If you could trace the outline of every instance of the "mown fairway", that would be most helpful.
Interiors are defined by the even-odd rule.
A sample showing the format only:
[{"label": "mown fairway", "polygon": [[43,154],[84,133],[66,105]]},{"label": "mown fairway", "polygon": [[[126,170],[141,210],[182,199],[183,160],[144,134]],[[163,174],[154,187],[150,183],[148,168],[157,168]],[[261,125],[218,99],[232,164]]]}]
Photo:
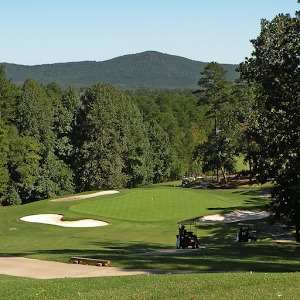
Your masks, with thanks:
[{"label": "mown fairway", "polygon": [[[120,266],[134,268],[191,269],[208,271],[212,270],[265,271],[292,271],[299,270],[298,249],[296,244],[292,245],[276,244],[264,233],[262,226],[265,221],[258,221],[260,240],[256,243],[251,243],[243,245],[234,243],[235,235],[237,228],[236,224],[208,224],[198,223],[197,231],[201,244],[205,249],[183,255],[157,256],[139,256],[138,253],[164,248],[175,248],[175,237],[178,231],[177,222],[209,214],[222,213],[237,209],[262,209],[266,202],[252,190],[215,190],[187,189],[176,187],[172,184],[165,184],[130,190],[123,190],[118,194],[102,196],[83,200],[66,202],[52,202],[45,200],[21,206],[0,208],[0,233],[1,237],[0,252],[6,254],[14,254],[36,258],[68,262],[71,255],[76,255],[105,258],[111,260],[113,266]],[[91,228],[67,228],[50,225],[24,222],[20,221],[20,217],[43,213],[54,213],[63,214],[65,220],[76,220],[86,218],[91,218],[109,222],[110,226]]]},{"label": "mown fairway", "polygon": [[[51,202],[46,200],[15,207],[1,207],[0,212],[0,253],[18,255],[47,260],[69,262],[70,256],[77,255],[111,260],[113,266],[132,268],[153,268],[167,270],[177,269],[209,272],[213,271],[254,272],[253,274],[223,274],[143,276],[112,278],[78,279],[64,279],[40,281],[14,278],[0,275],[0,286],[4,296],[9,295],[15,299],[172,299],[179,297],[185,299],[267,299],[280,297],[284,295],[286,299],[296,299],[299,292],[299,273],[291,274],[281,273],[300,271],[299,254],[299,246],[295,244],[278,244],[268,237],[263,230],[263,225],[267,220],[256,221],[259,230],[259,241],[255,243],[234,243],[236,224],[198,224],[198,233],[203,249],[179,255],[157,256],[140,256],[139,253],[163,248],[174,248],[177,231],[177,222],[209,214],[222,213],[237,209],[262,209],[267,201],[252,190],[198,190],[175,187],[174,183],[169,185],[157,185],[149,187],[122,191],[118,194],[69,202]],[[76,220],[84,218],[91,218],[110,222],[109,226],[94,228],[67,228],[50,225],[31,223],[20,221],[20,217],[43,213],[54,213],[63,214],[65,220]],[[267,276],[256,272],[281,272]]]},{"label": "mown fairway", "polygon": [[[177,231],[177,222],[198,217],[203,215],[216,213],[243,207],[251,207],[261,205],[261,199],[255,195],[246,195],[242,192],[229,190],[221,191],[185,189],[168,185],[158,185],[145,188],[121,191],[119,194],[103,196],[78,201],[64,202],[52,202],[45,200],[21,206],[1,208],[1,234],[6,242],[1,244],[1,252],[6,253],[21,253],[32,256],[41,256],[45,258],[61,260],[65,256],[64,260],[69,256],[68,252],[73,253],[88,251],[94,252],[105,251],[109,249],[121,249],[131,254],[152,249],[167,247],[174,247]],[[67,228],[35,223],[28,223],[18,220],[23,216],[44,213],[56,213],[63,214],[65,220],[75,220],[85,218],[92,218],[110,222],[109,226],[93,228]],[[204,228],[199,227],[200,235],[204,235]]]}]

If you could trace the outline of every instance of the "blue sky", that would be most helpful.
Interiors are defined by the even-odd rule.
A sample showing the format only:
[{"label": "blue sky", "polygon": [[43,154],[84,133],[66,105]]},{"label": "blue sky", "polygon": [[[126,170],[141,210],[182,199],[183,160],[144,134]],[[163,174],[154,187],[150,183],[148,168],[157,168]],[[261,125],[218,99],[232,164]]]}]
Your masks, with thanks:
[{"label": "blue sky", "polygon": [[290,13],[293,17],[296,10],[300,10],[300,5],[294,0],[156,0],[0,0],[0,34],[1,38],[0,57],[0,62],[6,62],[26,65],[89,60],[101,61],[127,54],[131,54],[151,50],[181,56],[198,61],[226,63],[241,63],[246,56],[251,56],[252,46],[249,40],[258,36],[260,32],[260,21],[263,17],[270,21],[279,13]]}]

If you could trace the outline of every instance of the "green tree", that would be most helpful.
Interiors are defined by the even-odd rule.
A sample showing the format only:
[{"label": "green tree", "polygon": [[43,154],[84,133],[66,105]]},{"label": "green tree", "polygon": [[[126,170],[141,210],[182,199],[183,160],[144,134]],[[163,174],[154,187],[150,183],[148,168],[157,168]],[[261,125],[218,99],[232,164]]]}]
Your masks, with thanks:
[{"label": "green tree", "polygon": [[75,190],[73,184],[73,173],[69,167],[52,152],[48,152],[46,157],[43,158],[43,163],[38,170],[36,181],[36,187],[34,193],[34,199],[43,199],[52,198],[59,195],[72,194]]},{"label": "green tree", "polygon": [[23,84],[21,93],[17,100],[16,115],[16,123],[21,136],[28,136],[35,137],[40,143],[43,149],[41,150],[46,152],[54,148],[54,134],[52,130],[53,122],[53,109],[51,100],[48,96],[43,86],[32,79],[28,79]]},{"label": "green tree", "polygon": [[36,187],[35,185],[39,167],[39,163],[41,159],[39,155],[40,146],[37,140],[33,137],[23,136],[19,136],[16,128],[11,126],[9,133],[11,138],[9,141],[9,151],[7,157],[7,165],[9,172],[9,192],[18,193],[24,202],[28,202],[32,195],[32,194]]},{"label": "green tree", "polygon": [[10,186],[6,191],[5,195],[2,197],[0,199],[1,204],[5,206],[16,205],[20,205],[22,202],[21,197],[20,197],[18,192],[17,192],[16,188]]},{"label": "green tree", "polygon": [[[219,171],[221,166],[225,167],[225,161],[223,164],[221,161],[222,156],[225,160],[226,155],[223,155],[220,151],[226,147],[222,147],[221,143],[230,140],[227,138],[224,139],[225,130],[229,130],[224,126],[224,122],[221,122],[222,118],[224,121],[224,110],[229,101],[229,88],[228,83],[226,79],[226,70],[216,62],[212,62],[207,65],[201,73],[202,77],[198,80],[199,89],[193,93],[200,94],[199,105],[207,105],[209,108],[207,115],[209,118],[213,118],[214,124],[213,135],[209,136],[214,139],[210,143],[209,139],[206,144],[209,145],[210,150],[216,153],[210,155],[210,158],[215,158],[215,163],[211,164],[216,170],[217,180],[219,183]],[[219,137],[219,133],[222,131],[223,133],[223,138]],[[211,148],[212,144],[216,146],[216,148]]]},{"label": "green tree", "polygon": [[237,80],[232,88],[232,99],[233,105],[231,113],[231,118],[236,122],[235,131],[235,135],[237,142],[237,153],[242,154],[244,158],[244,162],[248,162],[250,173],[251,179],[254,174],[252,169],[253,161],[253,153],[255,153],[257,147],[252,137],[252,132],[251,128],[256,121],[258,114],[257,106],[255,100],[256,85],[249,81],[241,80]]},{"label": "green tree", "polygon": [[213,134],[208,137],[208,141],[201,145],[199,150],[201,151],[203,160],[203,168],[204,172],[212,170],[221,170],[225,185],[227,182],[227,172],[233,173],[234,171],[236,160],[235,161],[236,150],[235,146],[232,140],[224,135],[218,135],[217,137]]},{"label": "green tree", "polygon": [[7,187],[7,185],[9,181],[9,174],[7,166],[7,157],[9,150],[9,144],[8,133],[7,129],[6,129],[3,121],[0,115],[0,196],[3,195],[3,194]]},{"label": "green tree", "polygon": [[55,137],[55,153],[57,157],[61,159],[68,164],[69,164],[72,157],[74,151],[73,147],[72,136],[73,128],[76,124],[76,117],[82,105],[78,92],[72,87],[67,88],[66,90],[62,90],[57,84],[53,83],[46,86],[46,90],[48,95],[52,100],[53,112],[53,130]]},{"label": "green tree", "polygon": [[0,66],[0,116],[2,119],[6,124],[10,123],[14,120],[15,116],[15,100],[18,93],[18,87],[9,80],[6,76],[4,66]]},{"label": "green tree", "polygon": [[259,113],[259,117],[252,127],[253,137],[258,147],[255,156],[254,169],[259,175],[258,180],[264,182],[270,178],[274,178],[275,186],[273,193],[274,201],[270,204],[276,218],[287,218],[296,228],[296,239],[300,242],[300,158],[300,117],[299,113],[300,99],[300,18],[288,15],[279,14],[272,21],[262,20],[260,34],[257,39],[251,41],[255,49],[250,58],[240,65],[241,78],[255,83],[259,86],[256,99]]},{"label": "green tree", "polygon": [[130,98],[126,97],[119,104],[118,111],[119,119],[119,128],[124,149],[122,155],[124,162],[123,174],[124,172],[127,176],[126,187],[135,187],[149,183],[152,177],[152,163],[150,155],[150,145],[147,133],[147,129],[145,125],[141,114],[138,108]]},{"label": "green tree", "polygon": [[171,167],[171,158],[172,158],[170,145],[168,136],[166,132],[162,130],[162,129],[157,122],[153,120],[148,125],[148,134],[151,150],[150,150],[152,166],[153,173],[152,181],[155,183],[163,182],[169,179],[170,175]]},{"label": "green tree", "polygon": [[39,153],[41,158],[34,188],[28,195],[21,195],[21,198],[27,201],[41,199],[67,193],[71,193],[74,191],[72,182],[73,178],[72,172],[65,162],[59,159],[55,153],[58,148],[56,140],[55,123],[55,117],[61,105],[60,101],[63,94],[62,90],[56,84],[51,84],[46,88],[32,79],[27,79],[23,85],[21,93],[17,100],[16,115],[16,121],[21,137],[26,138],[35,138],[39,145],[40,149]]},{"label": "green tree", "polygon": [[127,101],[127,96],[123,93],[117,90],[112,86],[108,84],[95,84],[86,90],[82,98],[83,107],[78,115],[77,124],[74,128],[73,133],[73,140],[75,147],[75,154],[73,167],[77,184],[76,185],[79,190],[119,188],[123,187],[126,183],[128,178],[124,172],[126,165],[122,154],[127,150],[127,142],[124,138],[128,129],[128,124],[124,124],[122,115],[127,111],[120,112],[126,108],[123,101]]},{"label": "green tree", "polygon": [[217,62],[212,62],[207,65],[201,73],[201,77],[198,82],[199,89],[193,93],[200,94],[199,104],[202,105],[207,104],[209,107],[208,115],[214,119],[214,131],[216,136],[222,125],[219,121],[219,116],[221,112],[222,107],[228,100],[228,86],[226,76],[227,71],[221,66]]},{"label": "green tree", "polygon": [[140,90],[133,92],[131,90],[130,94],[138,106],[143,115],[143,119],[149,123],[156,122],[161,130],[166,134],[169,143],[170,165],[169,179],[178,179],[187,174],[195,175],[199,173],[199,165],[194,159],[193,151],[196,144],[206,140],[208,132],[211,130],[211,121],[204,118],[207,107],[203,106],[197,106],[197,96],[192,94],[190,90]]}]

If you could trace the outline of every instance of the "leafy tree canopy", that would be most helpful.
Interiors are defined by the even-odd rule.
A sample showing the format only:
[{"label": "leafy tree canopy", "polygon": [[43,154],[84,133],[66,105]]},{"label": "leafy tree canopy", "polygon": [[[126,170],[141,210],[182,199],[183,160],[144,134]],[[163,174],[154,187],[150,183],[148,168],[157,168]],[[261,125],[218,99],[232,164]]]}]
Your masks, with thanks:
[{"label": "leafy tree canopy", "polygon": [[300,117],[299,113],[300,101],[300,18],[293,18],[289,15],[280,14],[271,21],[261,20],[261,32],[258,38],[252,41],[254,48],[253,56],[240,65],[240,70],[242,78],[255,83],[259,86],[256,99],[259,112],[259,117],[252,127],[252,135],[257,145],[257,150],[255,156],[255,170],[259,175],[258,179],[263,182],[272,177],[277,185],[274,191],[275,200],[272,204],[272,209],[277,218],[286,217],[296,226],[297,240],[300,241],[300,196]]}]

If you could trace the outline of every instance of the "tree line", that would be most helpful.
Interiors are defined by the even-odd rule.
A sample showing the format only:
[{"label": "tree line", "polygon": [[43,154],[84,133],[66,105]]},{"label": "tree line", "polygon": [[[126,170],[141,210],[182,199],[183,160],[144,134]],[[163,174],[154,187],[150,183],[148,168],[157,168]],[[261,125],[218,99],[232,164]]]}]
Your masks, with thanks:
[{"label": "tree line", "polygon": [[7,79],[3,67],[0,72],[0,145],[1,149],[0,166],[0,192],[2,204],[25,203],[33,201],[86,190],[119,188],[126,187],[131,188],[153,182],[160,182],[168,179],[170,173],[171,153],[168,136],[155,121],[149,122],[144,122],[142,115],[137,106],[124,92],[119,91],[109,84],[96,84],[88,88],[81,94],[71,87],[64,90],[54,83],[44,86],[32,79],[27,79],[20,88]]},{"label": "tree line", "polygon": [[[197,152],[198,148],[209,148],[210,138],[214,122],[210,117],[212,111],[208,89],[206,95],[199,96],[190,90],[141,90],[121,91],[109,84],[103,83],[95,84],[85,89],[78,90],[73,87],[64,89],[55,83],[43,85],[33,79],[27,79],[22,86],[15,85],[7,78],[3,66],[0,70],[0,118],[1,126],[0,145],[1,149],[0,174],[0,193],[3,204],[22,203],[83,191],[97,189],[132,188],[148,184],[180,179],[184,176],[202,175],[202,171],[215,169],[211,166],[206,168],[209,154],[201,156],[204,150]],[[216,74],[220,71],[222,84],[227,91],[226,97],[235,98],[237,84],[226,80],[226,71],[216,63],[209,63],[202,75],[203,79],[210,71]],[[223,121],[230,118],[229,113],[237,105],[224,99]],[[224,132],[229,132],[233,121],[222,125]],[[232,131],[232,140],[235,146],[239,144]],[[236,148],[232,153],[232,157],[238,153]],[[232,163],[231,170],[235,167]],[[219,108],[218,117],[221,113]]]},{"label": "tree line", "polygon": [[226,173],[234,171],[236,157],[242,155],[249,164],[251,178],[262,183],[270,180],[274,181],[273,200],[270,206],[276,218],[286,217],[295,226],[298,240],[300,227],[300,136],[299,104],[300,76],[300,22],[298,12],[295,17],[280,14],[271,21],[262,20],[260,36],[251,41],[254,48],[252,55],[239,65],[240,78],[235,81],[227,81],[226,70],[216,62],[209,63],[201,72],[197,90],[145,90],[121,91],[109,84],[98,83],[80,91],[71,87],[63,89],[55,83],[43,85],[32,79],[26,80],[22,86],[16,86],[6,77],[4,67],[0,68],[0,194],[2,204],[24,203],[70,193],[95,189],[130,188],[180,178],[185,175],[199,175],[203,172],[215,172],[218,181],[227,182]]}]

